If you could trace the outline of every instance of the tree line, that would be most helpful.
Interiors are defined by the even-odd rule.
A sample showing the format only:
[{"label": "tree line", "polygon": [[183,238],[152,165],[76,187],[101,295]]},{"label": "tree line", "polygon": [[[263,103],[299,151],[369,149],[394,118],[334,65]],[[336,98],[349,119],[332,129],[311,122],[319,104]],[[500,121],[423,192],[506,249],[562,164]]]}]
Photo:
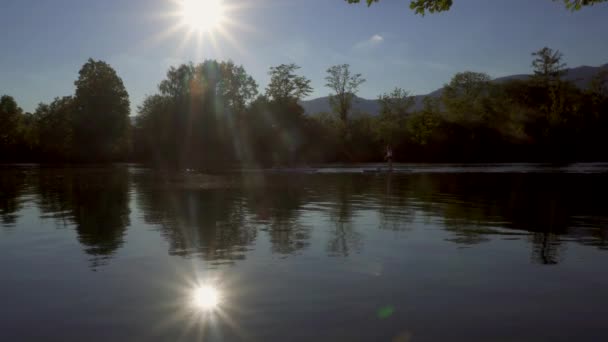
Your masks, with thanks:
[{"label": "tree line", "polygon": [[561,53],[546,47],[532,54],[533,75],[528,78],[494,83],[487,74],[469,71],[458,73],[443,88],[440,96],[426,96],[422,109],[414,110],[415,99],[408,91],[398,88],[379,96],[380,115],[352,112],[359,86],[366,81],[361,74],[353,72],[348,64],[333,66],[327,69],[326,85],[330,90],[331,112],[306,114],[300,102],[313,91],[308,78],[298,73],[299,67],[294,64],[283,64],[269,68],[270,82],[261,94],[257,82],[242,67],[230,61],[207,60],[199,64],[190,63],[170,68],[158,87],[158,93],[146,97],[133,118],[129,116],[129,98],[121,79],[107,63],[90,59],[81,69],[74,95],[57,98],[49,104],[40,104],[34,113],[23,113],[11,96],[2,96],[0,103],[0,161],[91,161],[137,161],[170,168],[223,169],[233,167],[269,167],[331,162],[382,162],[384,148],[391,146],[397,161],[456,162],[511,161],[587,161],[608,160],[608,154],[603,147],[608,141],[608,71],[602,70],[583,90],[563,78],[566,66]]}]

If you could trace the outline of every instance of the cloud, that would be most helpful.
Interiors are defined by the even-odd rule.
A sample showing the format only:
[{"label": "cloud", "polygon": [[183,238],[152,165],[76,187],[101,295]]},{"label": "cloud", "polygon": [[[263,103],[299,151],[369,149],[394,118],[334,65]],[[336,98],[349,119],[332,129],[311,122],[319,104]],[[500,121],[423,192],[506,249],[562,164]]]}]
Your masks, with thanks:
[{"label": "cloud", "polygon": [[365,50],[370,49],[383,43],[384,42],[384,38],[382,36],[378,34],[374,34],[374,35],[367,39],[359,42],[354,45],[354,49],[359,50]]}]

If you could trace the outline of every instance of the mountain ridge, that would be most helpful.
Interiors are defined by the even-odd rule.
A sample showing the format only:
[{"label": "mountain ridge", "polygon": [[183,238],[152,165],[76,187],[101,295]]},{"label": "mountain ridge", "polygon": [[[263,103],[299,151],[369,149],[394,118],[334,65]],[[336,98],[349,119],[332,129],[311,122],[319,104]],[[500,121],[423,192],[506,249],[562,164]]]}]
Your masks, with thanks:
[{"label": "mountain ridge", "polygon": [[[608,70],[608,63],[596,67],[584,65],[567,69],[563,79],[573,82],[578,87],[582,89],[586,88],[593,76],[603,70]],[[378,115],[380,111],[380,105],[377,99],[367,99],[356,96],[352,112],[354,116],[361,113],[368,113],[372,115]],[[301,101],[301,104],[304,109],[306,114],[310,115],[322,112],[332,112],[329,102],[329,96],[308,100]],[[419,95],[414,95],[415,103],[412,109],[416,111],[423,109],[423,99],[429,96],[434,97],[441,97],[444,88],[442,87],[427,94]],[[514,74],[493,79],[492,82],[504,82],[512,80],[523,80],[533,76],[530,74]]]}]

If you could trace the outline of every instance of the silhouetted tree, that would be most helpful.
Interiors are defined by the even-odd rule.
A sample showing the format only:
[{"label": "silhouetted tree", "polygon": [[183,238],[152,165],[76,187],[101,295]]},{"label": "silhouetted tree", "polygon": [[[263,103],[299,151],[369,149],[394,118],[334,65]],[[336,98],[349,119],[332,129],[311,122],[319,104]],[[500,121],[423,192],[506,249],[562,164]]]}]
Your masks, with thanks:
[{"label": "silhouetted tree", "polygon": [[16,151],[16,146],[19,141],[19,126],[22,113],[22,109],[17,104],[13,97],[4,94],[0,99],[0,160],[5,159],[9,160],[15,158],[14,154]]},{"label": "silhouetted tree", "polygon": [[555,51],[547,47],[545,47],[531,54],[535,57],[532,64],[534,74],[533,79],[540,83],[542,85],[547,88],[555,84],[560,81],[565,72],[566,64],[562,62],[563,55],[559,50]]},{"label": "silhouetted tree", "polygon": [[38,135],[39,151],[42,160],[70,160],[74,146],[73,135],[74,98],[70,96],[66,96],[61,98],[57,98],[50,104],[39,104],[34,114],[38,127]]},{"label": "silhouetted tree", "polygon": [[329,96],[330,103],[343,122],[348,122],[348,115],[351,110],[353,101],[360,85],[365,82],[361,74],[353,74],[351,73],[349,64],[331,66],[328,70],[327,68],[326,85],[333,93]]},{"label": "silhouetted tree", "polygon": [[[197,65],[191,63],[170,68],[165,79],[159,85],[160,94],[147,98],[139,109],[135,130],[136,150],[144,153],[147,159],[169,164],[175,167],[184,167],[191,166],[216,168],[247,157],[243,155],[246,145],[243,136],[244,118],[247,107],[257,93],[257,83],[247,74],[242,66],[237,66],[232,62],[219,62],[212,59]],[[153,137],[159,137],[161,141],[154,141]]]},{"label": "silhouetted tree", "polygon": [[75,82],[76,90],[74,98],[73,127],[73,147],[77,158],[84,160],[111,160],[125,157],[129,119],[129,97],[122,81],[111,66],[105,62],[89,59],[83,66],[79,72],[79,77]]}]

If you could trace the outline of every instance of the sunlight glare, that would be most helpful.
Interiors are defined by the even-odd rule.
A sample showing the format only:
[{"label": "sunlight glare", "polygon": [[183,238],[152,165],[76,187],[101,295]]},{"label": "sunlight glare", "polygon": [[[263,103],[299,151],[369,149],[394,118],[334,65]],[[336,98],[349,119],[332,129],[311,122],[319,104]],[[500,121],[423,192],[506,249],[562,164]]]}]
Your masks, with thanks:
[{"label": "sunlight glare", "polygon": [[202,286],[195,289],[193,295],[193,304],[198,308],[202,310],[209,311],[215,309],[219,305],[220,301],[220,295],[218,291],[214,287],[210,286]]},{"label": "sunlight glare", "polygon": [[217,29],[221,25],[224,20],[225,10],[224,5],[222,0],[181,0],[181,9],[180,14],[185,25],[201,33],[211,31]]}]

